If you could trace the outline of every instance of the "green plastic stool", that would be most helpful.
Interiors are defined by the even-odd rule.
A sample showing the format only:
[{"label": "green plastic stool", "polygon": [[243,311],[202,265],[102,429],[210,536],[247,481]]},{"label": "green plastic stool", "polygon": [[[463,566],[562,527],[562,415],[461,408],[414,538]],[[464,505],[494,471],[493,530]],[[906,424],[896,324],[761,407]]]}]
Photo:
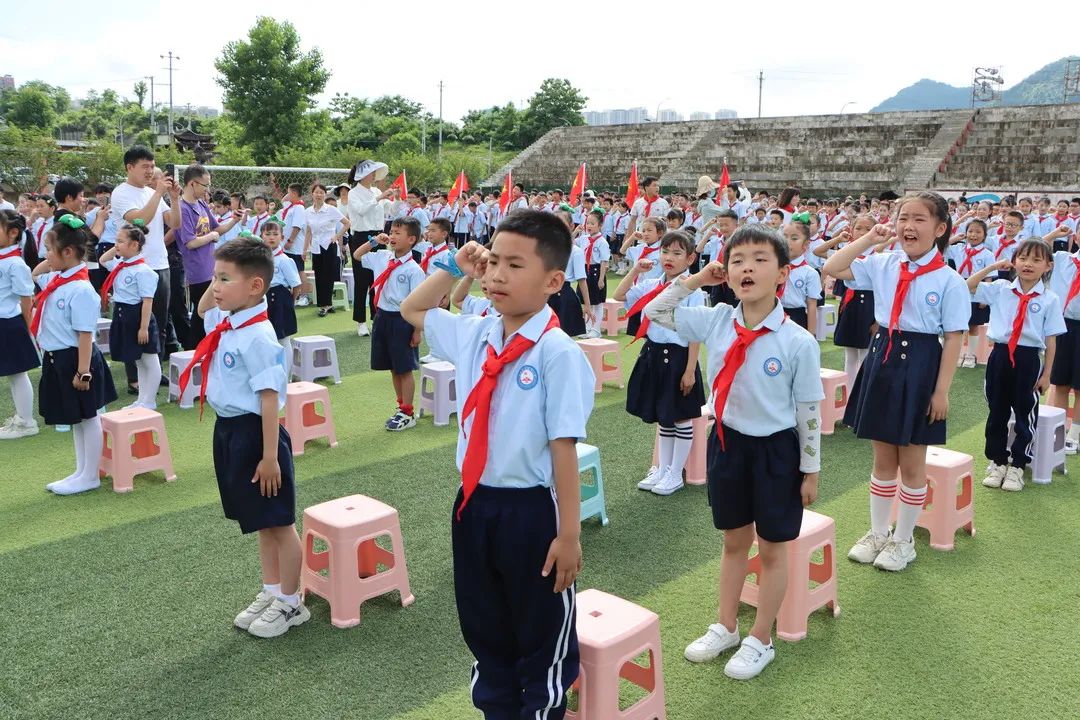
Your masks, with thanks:
[{"label": "green plastic stool", "polygon": [[595,481],[591,483],[583,482],[581,489],[581,504],[580,517],[581,521],[594,516],[599,516],[603,526],[607,526],[608,522],[599,448],[583,443],[576,443],[579,475],[585,474],[589,469],[593,471],[592,475]]},{"label": "green plastic stool", "polygon": [[335,282],[333,286],[332,297],[332,308],[341,308],[346,311],[350,311],[350,304],[348,294],[348,288],[345,282]]}]

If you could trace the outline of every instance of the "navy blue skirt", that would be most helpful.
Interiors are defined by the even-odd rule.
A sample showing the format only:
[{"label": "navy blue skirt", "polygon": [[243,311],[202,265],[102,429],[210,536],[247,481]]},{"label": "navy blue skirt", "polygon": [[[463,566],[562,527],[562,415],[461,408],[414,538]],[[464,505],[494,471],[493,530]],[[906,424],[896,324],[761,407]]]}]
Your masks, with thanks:
[{"label": "navy blue skirt", "polygon": [[626,407],[627,411],[647,423],[657,423],[670,428],[677,421],[700,417],[705,398],[704,387],[699,365],[695,363],[694,369],[695,383],[689,395],[683,395],[680,385],[687,364],[689,349],[680,345],[655,343],[646,338],[629,380]]},{"label": "navy blue skirt", "polygon": [[[590,298],[591,305],[602,304],[607,298],[607,286],[606,279],[604,288],[600,288],[598,284],[599,283],[601,264],[595,264],[587,267],[587,275],[586,280]],[[583,302],[583,299],[578,292],[579,301]]]},{"label": "navy blue skirt", "polygon": [[[834,333],[834,344],[838,346],[865,349],[870,346],[870,333],[875,321],[874,314],[874,295],[872,291],[862,290],[855,290],[852,299],[839,310],[836,327]],[[840,292],[841,302],[846,291]]]},{"label": "navy blue skirt", "polygon": [[90,371],[93,377],[88,391],[75,390],[73,380],[78,368],[78,348],[70,348],[44,352],[41,377],[39,385],[39,411],[47,425],[72,425],[94,417],[99,409],[116,400],[117,396],[111,373],[99,349],[93,344],[91,354]]},{"label": "navy blue skirt", "polygon": [[[808,312],[806,307],[794,307],[792,308],[784,307],[784,311],[788,318],[804,329],[808,329]],[[814,333],[814,330],[810,328],[810,332]]]},{"label": "navy blue skirt", "polygon": [[109,354],[114,361],[127,362],[135,362],[145,354],[159,355],[160,341],[156,318],[151,314],[148,331],[149,341],[145,344],[138,344],[138,333],[141,322],[142,305],[138,304],[115,303],[109,335]]},{"label": "navy blue skirt", "polygon": [[566,281],[560,291],[550,296],[548,300],[548,304],[558,317],[561,329],[572,338],[586,333],[586,329],[581,301],[571,282]]},{"label": "navy blue skirt", "polygon": [[899,446],[944,444],[946,437],[946,421],[929,423],[928,416],[931,398],[935,389],[942,355],[942,348],[937,335],[921,333],[894,331],[891,352],[886,363],[884,357],[888,341],[888,333],[881,331],[875,334],[868,354],[855,380],[843,422],[852,427],[859,438],[875,440]]},{"label": "navy blue skirt", "polygon": [[8,376],[25,372],[40,366],[40,360],[34,343],[22,315],[20,314],[13,317],[0,319],[0,340],[4,344],[3,350],[0,354],[0,376]]},{"label": "navy blue skirt", "polygon": [[268,318],[274,328],[278,339],[293,336],[297,331],[297,324],[292,290],[283,286],[272,286],[267,293],[268,311]]},{"label": "navy blue skirt", "polygon": [[981,325],[989,323],[990,315],[990,310],[988,305],[983,305],[973,302],[971,304],[971,317],[969,321],[969,326],[976,325]]}]

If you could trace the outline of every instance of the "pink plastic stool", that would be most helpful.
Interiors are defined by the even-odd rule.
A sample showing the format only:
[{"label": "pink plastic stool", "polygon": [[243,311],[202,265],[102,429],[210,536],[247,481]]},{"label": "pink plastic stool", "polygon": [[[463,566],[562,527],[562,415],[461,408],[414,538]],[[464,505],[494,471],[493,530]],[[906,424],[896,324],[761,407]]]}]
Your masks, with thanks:
[{"label": "pink plastic stool", "polygon": [[[577,343],[585,353],[595,375],[595,392],[600,393],[605,382],[617,382],[619,389],[624,387],[623,381],[621,347],[617,341],[596,338],[578,340]],[[607,363],[608,355],[613,357],[612,364]]]},{"label": "pink plastic stool", "polygon": [[622,330],[627,330],[628,319],[625,313],[625,304],[614,300],[606,300],[604,304],[604,311],[602,324],[605,335],[610,336],[617,335]]},{"label": "pink plastic stool", "polygon": [[[963,528],[971,537],[975,535],[974,519],[973,464],[972,456],[944,448],[932,446],[927,448],[926,471],[928,484],[923,509],[916,522],[917,526],[928,530],[930,534],[930,547],[940,550],[953,550],[956,530]],[[895,521],[899,500],[894,503],[892,516]]]},{"label": "pink plastic stool", "polygon": [[822,368],[820,374],[823,389],[825,397],[821,404],[821,435],[830,435],[834,433],[836,423],[842,421],[848,402],[849,386],[849,380],[845,372],[830,369]]},{"label": "pink plastic stool", "polygon": [[[988,331],[988,325],[985,324],[977,327],[977,343],[974,352],[977,364],[986,365],[992,350],[992,344],[989,338]],[[969,353],[971,352],[970,347],[971,339],[969,336]]]},{"label": "pink plastic stool", "polygon": [[[329,442],[329,447],[333,448],[337,446],[336,435],[328,389],[320,384],[302,381],[288,384],[286,401],[285,414],[280,420],[288,432],[291,439],[294,456],[303,455],[306,442],[314,439],[326,437]],[[318,404],[322,405],[322,414],[317,413]]]},{"label": "pink plastic stool", "polygon": [[[707,483],[707,471],[706,467],[708,432],[712,417],[712,406],[707,404],[702,406],[701,417],[693,418],[693,436],[690,454],[684,469],[685,482],[690,485],[703,485]],[[652,463],[655,467],[659,465],[659,426],[657,426]]]},{"label": "pink plastic stool", "polygon": [[[832,518],[804,509],[799,537],[787,544],[788,556],[788,586],[778,614],[776,627],[778,637],[790,642],[798,641],[806,637],[808,616],[822,607],[829,606],[835,618],[840,614],[837,596],[837,583],[835,523]],[[755,582],[745,581],[740,600],[754,607],[758,606],[761,559],[759,554],[750,559],[747,576],[754,575]],[[823,550],[822,563],[815,563],[811,557],[819,549]],[[810,588],[810,582],[818,583],[816,587]]]},{"label": "pink plastic stool", "polygon": [[157,470],[163,471],[167,482],[176,480],[163,418],[158,412],[142,408],[129,408],[100,415],[104,441],[102,454],[99,465],[99,476],[112,476],[114,491],[118,493],[131,492],[134,488],[134,476]]},{"label": "pink plastic stool", "polygon": [[[415,599],[410,590],[403,543],[397,510],[364,495],[353,495],[322,503],[306,509],[303,515],[304,564],[301,575],[301,589],[304,594],[311,592],[323,597],[330,605],[332,625],[341,628],[352,627],[360,623],[360,606],[364,601],[395,590],[399,591],[403,608],[411,605]],[[389,535],[393,548],[387,551],[376,544],[376,538]],[[328,546],[326,551],[316,552],[313,545],[316,538],[322,539]]]},{"label": "pink plastic stool", "polygon": [[[567,711],[566,718],[585,720],[666,720],[666,715],[659,619],[655,613],[618,597],[591,588],[577,595],[577,629],[579,641],[581,672],[575,687],[579,693],[578,711]],[[619,708],[620,677],[648,691],[649,695],[622,712]],[[647,651],[650,659],[648,668],[638,665],[633,659]]]}]

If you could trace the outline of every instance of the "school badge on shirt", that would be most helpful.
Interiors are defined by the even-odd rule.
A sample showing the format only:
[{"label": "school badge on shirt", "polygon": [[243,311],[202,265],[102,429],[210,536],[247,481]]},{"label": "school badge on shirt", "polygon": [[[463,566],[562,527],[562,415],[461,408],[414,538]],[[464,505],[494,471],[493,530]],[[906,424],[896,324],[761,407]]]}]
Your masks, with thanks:
[{"label": "school badge on shirt", "polygon": [[524,365],[519,370],[517,376],[517,383],[520,388],[526,390],[532,389],[538,384],[539,374],[536,368],[530,365]]},{"label": "school badge on shirt", "polygon": [[940,301],[940,294],[935,291],[931,291],[926,294],[925,299],[926,304],[931,307],[934,307],[938,305]]},{"label": "school badge on shirt", "polygon": [[775,357],[770,357],[765,360],[762,368],[767,376],[774,377],[780,374],[783,368],[782,364],[779,358]]},{"label": "school badge on shirt", "polygon": [[229,352],[225,352],[222,359],[223,363],[226,368],[231,369],[235,366],[236,362],[236,357],[233,353]]}]

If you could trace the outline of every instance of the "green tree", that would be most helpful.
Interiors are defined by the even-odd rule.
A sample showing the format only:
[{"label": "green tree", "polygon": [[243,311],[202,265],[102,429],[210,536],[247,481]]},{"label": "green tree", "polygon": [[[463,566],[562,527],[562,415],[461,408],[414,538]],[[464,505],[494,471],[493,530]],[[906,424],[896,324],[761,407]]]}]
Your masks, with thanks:
[{"label": "green tree", "polygon": [[143,105],[149,90],[147,83],[141,80],[135,83],[132,90],[136,97],[137,104],[141,108]]},{"label": "green tree", "polygon": [[526,146],[534,142],[554,127],[585,125],[582,111],[588,99],[566,79],[549,78],[543,81],[538,92],[531,98],[522,123],[522,140]]},{"label": "green tree", "polygon": [[225,91],[224,104],[243,128],[242,142],[251,146],[256,162],[268,163],[281,151],[299,139],[302,116],[312,105],[312,98],[323,90],[329,77],[329,71],[324,68],[321,52],[316,48],[305,54],[300,49],[300,38],[293,25],[287,21],[279,22],[269,17],[260,17],[248,33],[248,39],[230,42],[215,63],[219,76],[216,81]]},{"label": "green tree", "polygon": [[59,86],[54,86],[38,80],[34,80],[23,84],[19,89],[28,89],[33,88],[41,90],[51,98],[54,109],[57,115],[64,114],[71,106],[71,100],[70,95],[67,90]]},{"label": "green tree", "polygon": [[490,138],[493,149],[522,149],[521,138],[521,126],[523,113],[518,111],[512,103],[502,107],[494,107],[484,110],[473,110],[465,115],[462,122],[461,137],[462,141],[480,144],[486,144]]},{"label": "green tree", "polygon": [[37,87],[24,87],[4,93],[5,107],[4,115],[7,122],[21,128],[35,128],[43,130],[51,130],[56,123],[57,114],[53,100],[48,93]]},{"label": "green tree", "polygon": [[378,114],[386,117],[419,118],[422,111],[422,105],[399,95],[379,97],[370,102],[371,109]]}]

